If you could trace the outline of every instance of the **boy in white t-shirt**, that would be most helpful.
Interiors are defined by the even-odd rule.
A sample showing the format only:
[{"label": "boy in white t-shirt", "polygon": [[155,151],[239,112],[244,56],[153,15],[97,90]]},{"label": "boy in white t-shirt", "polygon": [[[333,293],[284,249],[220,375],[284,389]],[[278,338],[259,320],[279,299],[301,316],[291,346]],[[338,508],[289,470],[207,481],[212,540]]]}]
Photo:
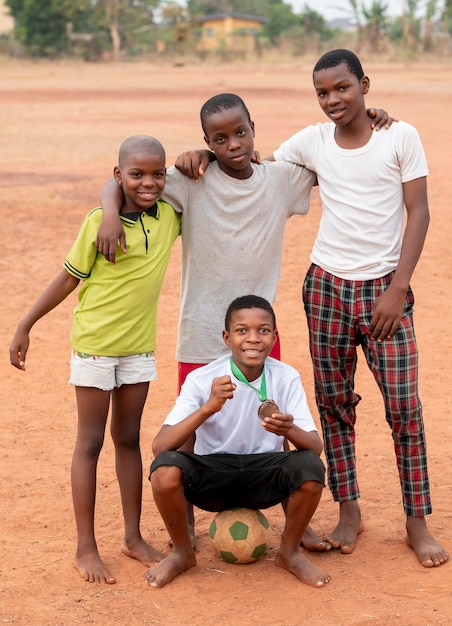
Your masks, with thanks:
[{"label": "boy in white t-shirt", "polygon": [[321,419],[328,470],[328,482],[334,498],[340,505],[340,517],[336,528],[324,538],[344,554],[352,552],[362,528],[355,456],[355,433],[356,407],[361,398],[355,391],[354,379],[357,362],[357,347],[361,345],[368,365],[382,393],[387,422],[392,432],[406,519],[407,541],[424,567],[437,567],[448,561],[448,552],[430,535],[424,518],[432,511],[427,466],[422,407],[418,392],[418,356],[413,323],[413,295],[409,283],[422,250],[429,222],[426,176],[428,171],[423,148],[416,129],[405,122],[394,123],[385,133],[373,133],[369,128],[364,99],[371,85],[357,56],[349,50],[338,49],[328,52],[317,61],[313,71],[313,81],[320,106],[330,121],[303,129],[283,143],[274,153],[274,159],[303,165],[316,173],[322,202],[322,218],[311,256],[311,263],[303,286],[303,297],[310,335],[310,347],[314,371],[317,404]]},{"label": "boy in white t-shirt", "polygon": [[[152,587],[163,587],[179,574],[195,565],[196,559],[186,518],[187,502],[208,511],[220,511],[235,507],[266,508],[287,500],[286,523],[275,563],[313,587],[321,587],[330,581],[329,575],[308,561],[300,547],[301,538],[319,502],[323,487],[324,467],[320,457],[322,445],[309,409],[299,374],[294,368],[268,356],[276,340],[277,332],[274,312],[269,302],[258,296],[250,295],[237,298],[230,305],[226,314],[223,338],[231,353],[192,372],[188,375],[174,406],[154,440],[153,449],[156,457],[151,466],[150,475],[155,501],[171,537],[173,550],[163,561],[145,572],[144,578]],[[272,415],[258,419],[259,405],[270,398],[277,404]],[[179,451],[183,443],[194,435],[195,439],[194,453]],[[295,450],[284,450],[284,440],[288,440]]]}]

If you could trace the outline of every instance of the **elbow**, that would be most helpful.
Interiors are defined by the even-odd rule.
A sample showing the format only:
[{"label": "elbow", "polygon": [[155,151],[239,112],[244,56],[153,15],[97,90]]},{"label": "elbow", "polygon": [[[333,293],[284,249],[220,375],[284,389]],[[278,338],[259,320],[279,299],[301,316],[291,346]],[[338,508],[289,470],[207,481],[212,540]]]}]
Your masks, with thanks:
[{"label": "elbow", "polygon": [[158,433],[157,433],[152,442],[152,446],[151,446],[153,454],[155,457],[162,452],[172,449],[168,444],[170,443],[168,435],[168,429],[172,427],[165,425],[164,424]]},{"label": "elbow", "polygon": [[158,456],[158,455],[161,451],[161,449],[157,446],[153,444],[152,447],[152,451],[154,458]]},{"label": "elbow", "polygon": [[313,446],[313,451],[319,456],[321,455],[324,449],[323,441],[322,440],[316,432],[316,439]]},{"label": "elbow", "polygon": [[157,455],[164,451],[164,448],[158,440],[159,439],[155,439],[152,444],[152,452],[154,456],[155,457],[159,456]]}]

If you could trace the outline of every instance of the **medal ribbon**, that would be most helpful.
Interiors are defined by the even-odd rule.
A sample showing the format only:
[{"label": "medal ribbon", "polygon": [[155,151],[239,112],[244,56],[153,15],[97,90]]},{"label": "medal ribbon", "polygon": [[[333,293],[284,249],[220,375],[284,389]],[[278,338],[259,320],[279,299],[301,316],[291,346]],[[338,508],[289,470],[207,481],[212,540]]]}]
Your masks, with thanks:
[{"label": "medal ribbon", "polygon": [[249,386],[252,390],[256,392],[261,402],[265,401],[267,398],[266,380],[265,373],[265,366],[263,369],[262,373],[260,389],[252,386],[241,371],[233,361],[231,357],[230,364],[232,372],[237,379],[242,382]]}]

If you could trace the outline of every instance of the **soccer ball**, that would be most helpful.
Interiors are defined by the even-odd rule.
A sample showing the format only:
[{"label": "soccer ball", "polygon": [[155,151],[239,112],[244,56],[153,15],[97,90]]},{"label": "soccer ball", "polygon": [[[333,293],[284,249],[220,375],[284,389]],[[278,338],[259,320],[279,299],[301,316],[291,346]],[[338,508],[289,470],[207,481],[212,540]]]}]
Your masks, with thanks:
[{"label": "soccer ball", "polygon": [[234,508],[217,513],[210,525],[209,534],[212,545],[216,554],[225,561],[231,563],[250,563],[256,561],[266,552],[271,540],[271,528],[268,520],[261,511],[245,508]]}]

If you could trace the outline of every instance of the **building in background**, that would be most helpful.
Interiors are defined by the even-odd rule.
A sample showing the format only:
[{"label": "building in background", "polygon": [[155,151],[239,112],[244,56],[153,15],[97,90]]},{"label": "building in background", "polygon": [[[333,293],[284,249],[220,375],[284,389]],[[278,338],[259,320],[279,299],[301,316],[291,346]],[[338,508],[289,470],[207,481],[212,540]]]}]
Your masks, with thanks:
[{"label": "building in background", "polygon": [[5,6],[4,0],[0,0],[0,35],[8,34],[12,32],[14,27],[14,22],[13,18],[9,14],[9,8]]},{"label": "building in background", "polygon": [[231,53],[235,55],[246,54],[257,52],[259,48],[258,38],[262,30],[263,25],[268,23],[268,19],[262,17],[234,12],[226,13],[206,15],[199,19],[199,23],[201,28],[201,35],[197,45],[197,50],[203,54],[214,53]]}]

